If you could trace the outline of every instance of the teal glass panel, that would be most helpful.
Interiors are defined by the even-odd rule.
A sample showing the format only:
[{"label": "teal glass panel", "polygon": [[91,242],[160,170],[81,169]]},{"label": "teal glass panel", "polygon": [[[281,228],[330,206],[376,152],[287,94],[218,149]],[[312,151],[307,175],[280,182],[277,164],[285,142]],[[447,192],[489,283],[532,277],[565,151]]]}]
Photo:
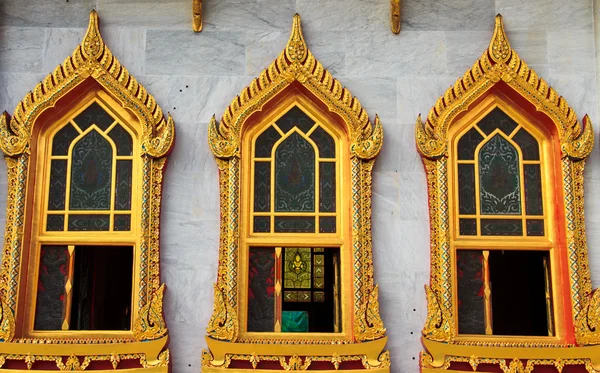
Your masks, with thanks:
[{"label": "teal glass panel", "polygon": [[519,236],[523,235],[522,220],[518,219],[482,219],[480,225],[481,235],[488,236]]},{"label": "teal glass panel", "polygon": [[307,311],[282,311],[282,315],[281,332],[309,332],[309,319]]},{"label": "teal glass panel", "polygon": [[128,214],[116,214],[114,217],[114,221],[113,230],[116,231],[129,231],[131,228],[131,216]]},{"label": "teal glass panel", "polygon": [[261,233],[270,232],[270,217],[268,216],[255,216],[254,219],[254,232]]},{"label": "teal glass panel", "polygon": [[113,152],[110,143],[96,131],[93,130],[80,139],[73,149],[72,158],[70,204],[70,209],[75,210],[108,210],[110,207],[112,166]]},{"label": "teal glass panel", "polygon": [[280,212],[315,212],[315,153],[310,143],[297,133],[293,133],[280,144],[277,148],[275,158],[275,211]]},{"label": "teal glass panel", "polygon": [[543,236],[544,234],[544,220],[540,219],[530,219],[526,221],[527,236]]},{"label": "teal glass panel", "polygon": [[498,134],[496,134],[479,150],[480,208],[481,214],[491,215],[506,214],[521,214],[520,172],[518,152],[505,138]]}]

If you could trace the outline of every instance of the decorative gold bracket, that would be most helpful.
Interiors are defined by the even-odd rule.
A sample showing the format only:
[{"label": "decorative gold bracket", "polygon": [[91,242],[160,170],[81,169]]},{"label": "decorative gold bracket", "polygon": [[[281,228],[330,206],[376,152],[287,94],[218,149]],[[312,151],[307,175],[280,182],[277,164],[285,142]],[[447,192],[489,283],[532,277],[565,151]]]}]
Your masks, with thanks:
[{"label": "decorative gold bracket", "polygon": [[193,2],[192,11],[193,9],[193,22],[192,24],[194,33],[195,32],[201,32],[203,28],[202,11],[202,0],[192,0]]},{"label": "decorative gold bracket", "polygon": [[394,34],[399,34],[401,30],[401,0],[390,0],[390,13],[391,29]]}]

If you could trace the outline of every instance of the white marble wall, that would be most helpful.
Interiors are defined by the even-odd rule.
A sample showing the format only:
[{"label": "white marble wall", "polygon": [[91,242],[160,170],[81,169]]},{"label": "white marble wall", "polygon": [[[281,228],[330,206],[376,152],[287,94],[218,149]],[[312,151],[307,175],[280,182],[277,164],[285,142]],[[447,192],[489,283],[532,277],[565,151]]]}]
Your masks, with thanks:
[{"label": "white marble wall", "polygon": [[[595,58],[594,23],[592,0],[404,0],[402,12],[402,33],[397,36],[390,33],[388,22],[388,0],[205,0],[204,30],[200,35],[191,33],[191,0],[1,0],[0,5],[0,109],[12,111],[23,95],[65,58],[82,38],[91,7],[96,7],[107,44],[124,65],[145,85],[165,111],[171,111],[176,122],[177,142],[166,174],[162,232],[162,279],[167,283],[166,314],[170,331],[174,373],[198,372],[206,325],[212,311],[212,284],[215,279],[218,241],[218,197],[217,168],[206,142],[207,123],[213,113],[219,117],[232,98],[279,53],[285,44],[294,12],[301,13],[307,43],[317,57],[361,100],[372,118],[378,113],[385,129],[385,144],[375,168],[373,234],[376,280],[381,284],[381,308],[390,339],[394,372],[418,372],[419,335],[426,312],[423,286],[429,279],[429,232],[425,175],[414,145],[414,122],[419,113],[426,114],[439,96],[481,55],[491,37],[494,14],[502,12],[513,48],[566,98],[581,118],[586,112],[599,125],[596,69],[600,60]],[[595,285],[600,286],[600,198],[600,155],[596,147],[586,168],[586,211],[591,263]],[[0,190],[6,186],[4,167],[0,173]],[[0,204],[5,204],[5,193],[0,191]]]}]

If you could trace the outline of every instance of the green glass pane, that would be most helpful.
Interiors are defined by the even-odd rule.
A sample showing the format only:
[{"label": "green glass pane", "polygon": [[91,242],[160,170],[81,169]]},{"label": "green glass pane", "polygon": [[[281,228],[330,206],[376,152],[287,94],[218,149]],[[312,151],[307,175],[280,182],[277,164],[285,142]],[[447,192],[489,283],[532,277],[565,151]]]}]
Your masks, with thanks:
[{"label": "green glass pane", "polygon": [[254,232],[260,233],[269,232],[270,232],[270,217],[266,216],[255,216],[254,219]]},{"label": "green glass pane", "polygon": [[275,157],[275,211],[280,212],[315,212],[315,153],[310,143],[297,133],[293,133],[278,146]]},{"label": "green glass pane", "polygon": [[521,220],[511,219],[482,219],[480,225],[481,235],[490,236],[519,236],[523,235],[523,229]]},{"label": "green glass pane", "polygon": [[71,162],[71,178],[70,209],[75,210],[108,210],[110,207],[112,166],[113,152],[110,143],[96,131],[94,129],[78,141],[73,150]]},{"label": "green glass pane", "polygon": [[282,311],[282,317],[281,332],[309,332],[309,320],[307,311]]},{"label": "green glass pane", "polygon": [[114,216],[114,221],[113,230],[116,231],[129,231],[131,228],[131,216],[127,214],[118,214]]},{"label": "green glass pane", "polygon": [[311,248],[285,248],[284,261],[284,287],[292,289],[311,289]]},{"label": "green glass pane", "polygon": [[502,214],[521,214],[520,172],[518,152],[505,138],[496,133],[479,151],[480,209],[481,214],[493,215]]},{"label": "green glass pane", "polygon": [[544,220],[540,219],[531,219],[526,221],[526,225],[527,233],[528,236],[543,236],[544,234]]}]

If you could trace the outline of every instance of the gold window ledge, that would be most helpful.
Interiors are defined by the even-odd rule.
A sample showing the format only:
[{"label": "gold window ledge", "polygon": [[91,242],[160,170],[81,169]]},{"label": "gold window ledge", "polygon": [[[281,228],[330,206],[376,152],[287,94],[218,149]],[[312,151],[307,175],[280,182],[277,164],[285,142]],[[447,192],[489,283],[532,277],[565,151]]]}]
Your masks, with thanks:
[{"label": "gold window ledge", "polygon": [[[373,341],[359,343],[339,344],[334,340],[329,344],[321,344],[317,345],[301,344],[245,343],[220,341],[207,336],[206,341],[210,352],[204,349],[202,359],[202,373],[226,371],[232,373],[249,371],[245,369],[228,368],[232,360],[241,360],[249,361],[256,367],[260,361],[279,361],[283,358],[282,367],[286,370],[284,365],[293,365],[295,360],[299,363],[293,370],[307,370],[312,362],[330,362],[334,365],[338,365],[345,361],[361,361],[364,367],[372,372],[389,373],[389,353],[384,350],[388,338],[384,337]],[[274,370],[253,369],[252,372],[273,372]],[[323,373],[340,371],[333,369],[329,370],[318,370]],[[350,369],[345,371],[364,371],[364,369]],[[300,356],[297,354],[302,351]]]}]

